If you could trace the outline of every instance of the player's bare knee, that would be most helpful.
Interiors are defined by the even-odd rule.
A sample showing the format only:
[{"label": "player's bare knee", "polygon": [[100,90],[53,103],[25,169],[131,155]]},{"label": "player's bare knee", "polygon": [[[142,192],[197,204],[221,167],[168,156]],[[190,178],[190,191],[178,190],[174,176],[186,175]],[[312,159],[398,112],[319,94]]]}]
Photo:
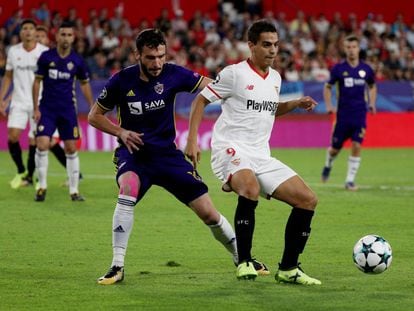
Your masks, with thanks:
[{"label": "player's bare knee", "polygon": [[137,198],[138,196],[139,183],[139,179],[137,175],[133,173],[129,174],[125,174],[120,177],[118,183],[119,181],[119,194],[133,197]]},{"label": "player's bare knee", "polygon": [[310,191],[306,198],[303,202],[303,206],[302,207],[309,210],[315,210],[318,203],[318,199],[315,193],[311,191]]}]

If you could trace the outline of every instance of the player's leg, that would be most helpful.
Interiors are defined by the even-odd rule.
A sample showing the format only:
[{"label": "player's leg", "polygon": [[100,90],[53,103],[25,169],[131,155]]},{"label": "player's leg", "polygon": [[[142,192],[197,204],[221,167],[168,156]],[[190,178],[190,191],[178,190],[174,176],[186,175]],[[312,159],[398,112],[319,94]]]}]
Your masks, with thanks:
[{"label": "player's leg", "polygon": [[76,145],[77,141],[76,139],[69,139],[64,141],[64,149],[66,157],[66,168],[69,184],[69,192],[72,201],[84,201],[84,199],[79,193],[79,179],[80,163]]},{"label": "player's leg", "polygon": [[58,130],[57,132],[56,130],[51,139],[50,150],[54,155],[60,164],[65,168],[66,168],[66,157],[64,149],[60,146],[58,139]]},{"label": "player's leg", "polygon": [[24,182],[28,185],[32,185],[33,183],[33,176],[35,169],[35,163],[36,143],[35,138],[36,124],[33,119],[33,112],[30,112],[30,119],[29,117],[30,129],[28,134],[29,140],[29,147],[27,163],[27,173],[24,178]]},{"label": "player's leg", "polygon": [[348,163],[347,172],[345,183],[345,189],[352,191],[355,191],[359,188],[355,184],[355,179],[360,166],[361,160],[361,145],[363,141],[365,134],[365,124],[362,124],[362,126],[356,127],[352,135],[351,153],[348,159]]},{"label": "player's leg", "polygon": [[327,182],[330,176],[331,171],[334,161],[338,155],[341,149],[346,138],[345,133],[345,127],[341,122],[336,123],[332,134],[331,141],[331,146],[327,149],[325,159],[325,163],[322,171],[321,178],[321,182]]},{"label": "player's leg", "polygon": [[11,187],[15,189],[19,188],[22,184],[23,178],[25,174],[25,167],[23,163],[22,152],[21,146],[19,141],[22,129],[18,128],[12,128],[8,127],[8,147],[10,155],[17,168],[17,173],[10,183]]},{"label": "player's leg", "polygon": [[110,285],[123,280],[124,276],[124,262],[129,238],[132,231],[134,220],[134,208],[136,204],[141,183],[140,179],[136,173],[132,171],[127,171],[118,177],[119,193],[117,203],[113,214],[112,235],[113,258],[112,260],[111,267],[107,273],[98,279],[98,283],[104,285]]},{"label": "player's leg", "polygon": [[35,161],[39,184],[39,188],[36,191],[35,201],[41,202],[45,200],[46,193],[47,187],[47,182],[48,160],[48,152],[49,148],[50,136],[36,136],[36,146]]},{"label": "player's leg", "polygon": [[318,280],[310,277],[301,270],[298,263],[299,255],[303,252],[311,231],[311,223],[317,203],[317,198],[313,191],[309,188],[299,176],[297,175],[289,178],[280,184],[273,193],[272,197],[288,204],[293,207],[285,228],[285,245],[283,254],[279,269],[275,277],[278,282],[283,282],[310,285],[317,285],[322,283]]},{"label": "player's leg", "polygon": [[188,203],[189,206],[196,214],[210,229],[212,233],[216,240],[220,242],[227,250],[232,256],[233,262],[238,263],[238,256],[235,233],[233,229],[228,221],[225,216],[221,215],[215,208],[212,202],[210,197],[206,191],[205,193]]},{"label": "player's leg", "polygon": [[254,275],[247,274],[245,277],[241,270],[246,270],[246,274],[253,261],[251,253],[255,224],[255,210],[257,206],[260,193],[260,186],[252,170],[248,169],[241,169],[233,174],[228,183],[230,187],[238,196],[238,201],[235,212],[234,221],[239,257],[238,276],[240,278],[254,278]]}]

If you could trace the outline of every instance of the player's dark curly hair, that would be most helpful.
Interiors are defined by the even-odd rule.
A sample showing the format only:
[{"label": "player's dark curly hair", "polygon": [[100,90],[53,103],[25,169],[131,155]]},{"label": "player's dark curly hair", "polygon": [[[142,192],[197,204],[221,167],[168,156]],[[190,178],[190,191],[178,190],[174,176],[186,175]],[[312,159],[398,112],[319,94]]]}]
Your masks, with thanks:
[{"label": "player's dark curly hair", "polygon": [[266,32],[277,33],[277,30],[273,23],[270,22],[264,19],[254,22],[249,28],[247,34],[248,41],[249,41],[255,44],[259,41],[260,35],[262,33]]},{"label": "player's dark curly hair", "polygon": [[164,36],[160,29],[150,28],[144,30],[140,32],[136,39],[136,46],[137,50],[141,53],[143,49],[144,46],[146,46],[152,49],[152,48],[156,48],[160,45],[166,45],[166,41]]}]

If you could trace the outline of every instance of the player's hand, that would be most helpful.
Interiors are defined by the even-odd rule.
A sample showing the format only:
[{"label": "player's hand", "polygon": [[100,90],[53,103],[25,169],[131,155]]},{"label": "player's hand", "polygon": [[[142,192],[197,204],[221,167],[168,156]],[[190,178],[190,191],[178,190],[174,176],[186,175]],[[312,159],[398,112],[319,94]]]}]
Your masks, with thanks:
[{"label": "player's hand", "polygon": [[4,101],[0,101],[0,114],[4,116],[6,116],[7,115],[6,111],[8,106],[8,101],[6,100],[2,100]]},{"label": "player's hand", "polygon": [[316,107],[317,103],[313,98],[309,96],[307,96],[300,98],[298,101],[298,107],[306,110],[307,111],[311,111]]},{"label": "player's hand", "polygon": [[38,123],[40,119],[41,115],[41,113],[39,109],[37,108],[38,109],[34,109],[33,114],[33,118],[36,124],[37,123]]},{"label": "player's hand", "polygon": [[376,113],[376,109],[375,105],[369,105],[368,110],[369,108],[369,112],[373,115],[377,114]]},{"label": "player's hand", "polygon": [[118,136],[125,145],[130,153],[134,153],[132,152],[140,150],[139,146],[145,145],[142,139],[143,133],[138,133],[124,129],[123,128]]},{"label": "player's hand", "polygon": [[184,151],[185,156],[192,162],[194,169],[197,169],[197,165],[200,161],[201,157],[201,152],[199,147],[198,146],[197,142],[193,142],[187,141],[187,143],[186,147]]}]

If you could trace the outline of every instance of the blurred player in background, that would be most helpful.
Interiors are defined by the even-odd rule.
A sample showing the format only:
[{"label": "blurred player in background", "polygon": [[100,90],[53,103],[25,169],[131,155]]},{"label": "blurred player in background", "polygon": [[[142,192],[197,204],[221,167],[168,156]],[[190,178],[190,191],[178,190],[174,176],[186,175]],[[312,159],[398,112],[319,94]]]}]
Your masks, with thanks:
[{"label": "blurred player in background", "polygon": [[[66,169],[66,156],[64,150],[61,146],[59,142],[60,142],[59,134],[57,130],[53,133],[50,143],[50,150],[54,155],[60,164]],[[36,38],[38,42],[46,46],[49,46],[50,42],[48,31],[47,27],[46,27],[42,25],[38,25],[36,28]],[[79,176],[81,180],[82,178],[82,174],[80,171]],[[69,186],[69,182],[68,179],[65,185]]]},{"label": "blurred player in background", "polygon": [[[10,47],[7,57],[6,70],[2,83],[0,91],[0,113],[6,116],[6,110],[10,101],[6,97],[13,82],[13,87],[7,125],[8,129],[8,146],[10,154],[17,168],[17,174],[10,183],[11,187],[15,189],[25,185],[32,184],[32,178],[35,167],[35,141],[34,137],[35,125],[33,118],[32,87],[34,79],[34,73],[37,67],[37,61],[43,51],[49,49],[36,41],[36,25],[33,20],[27,19],[22,21],[21,25],[20,34],[21,43]],[[27,171],[23,163],[21,146],[19,141],[22,132],[26,127],[29,122],[30,127],[29,134],[29,148],[27,164]]]},{"label": "blurred player in background", "polygon": [[[45,201],[47,185],[48,152],[52,135],[57,128],[63,141],[66,158],[66,166],[69,182],[69,193],[72,201],[85,201],[78,191],[79,177],[79,159],[77,149],[77,141],[79,137],[75,91],[75,79],[79,80],[81,90],[90,106],[94,103],[90,86],[88,71],[84,60],[71,48],[75,38],[73,24],[64,23],[59,26],[56,36],[57,47],[42,54],[38,61],[38,68],[33,86],[33,96],[34,118],[37,123],[36,138],[36,168],[38,173],[39,187],[36,191],[35,201]],[[39,105],[39,89],[43,80],[43,89]]]},{"label": "blurred player in background", "polygon": [[[375,74],[371,67],[359,59],[359,54],[360,50],[358,38],[353,34],[345,38],[344,45],[346,60],[332,68],[330,80],[325,84],[323,95],[328,113],[336,113],[336,119],[331,140],[331,145],[327,151],[325,163],[322,173],[322,181],[326,182],[329,178],[333,162],[342,148],[344,143],[347,139],[351,139],[352,144],[351,149],[351,154],[348,159],[348,167],[345,182],[345,189],[353,191],[358,190],[355,184],[355,180],[361,161],[361,147],[366,131],[366,117],[368,109],[372,114],[376,114],[376,105],[377,89],[375,83]],[[332,104],[332,86],[336,85],[337,95],[337,109]],[[367,102],[367,94],[368,95],[369,105]]]},{"label": "blurred player in background", "polygon": [[[194,92],[203,87],[211,80],[185,68],[172,64],[166,64],[166,40],[159,29],[146,29],[139,34],[136,41],[136,58],[139,64],[123,69],[112,77],[103,90],[89,114],[89,123],[101,131],[117,137],[120,145],[115,152],[115,163],[117,167],[116,181],[119,187],[119,194],[113,218],[113,260],[108,273],[97,280],[99,284],[107,285],[122,281],[124,277],[124,259],[134,220],[134,208],[153,184],[164,188],[184,204],[190,207],[211,230],[214,236],[233,255],[233,261],[237,262],[237,251],[234,232],[227,220],[215,209],[209,196],[207,187],[191,164],[185,160],[184,154],[178,149],[174,142],[176,137],[174,107],[175,98],[178,92]],[[104,115],[116,107],[118,112],[119,125],[113,123]],[[256,262],[261,269],[266,268],[261,264]]]},{"label": "blurred player in background", "polygon": [[192,104],[187,145],[185,152],[196,167],[201,155],[197,140],[197,132],[202,119],[205,106],[212,102],[221,101],[222,112],[213,128],[211,163],[213,171],[222,182],[224,191],[234,191],[238,196],[238,202],[235,213],[235,228],[239,260],[235,276],[239,279],[253,279],[258,275],[253,266],[251,252],[255,223],[255,212],[260,194],[268,199],[273,198],[289,204],[292,208],[285,230],[285,249],[275,277],[277,282],[311,285],[320,285],[320,281],[305,274],[299,266],[298,259],[304,249],[311,230],[310,225],[317,203],[317,196],[291,168],[271,156],[269,141],[276,117],[287,113],[297,108],[312,110],[317,104],[310,96],[286,102],[279,102],[279,94],[281,87],[281,78],[278,72],[271,68],[277,55],[279,44],[279,39],[277,31],[273,24],[264,20],[253,22],[248,31],[248,43],[251,54],[250,58],[237,64],[225,67],[218,75],[215,81],[207,85],[194,100]]}]

